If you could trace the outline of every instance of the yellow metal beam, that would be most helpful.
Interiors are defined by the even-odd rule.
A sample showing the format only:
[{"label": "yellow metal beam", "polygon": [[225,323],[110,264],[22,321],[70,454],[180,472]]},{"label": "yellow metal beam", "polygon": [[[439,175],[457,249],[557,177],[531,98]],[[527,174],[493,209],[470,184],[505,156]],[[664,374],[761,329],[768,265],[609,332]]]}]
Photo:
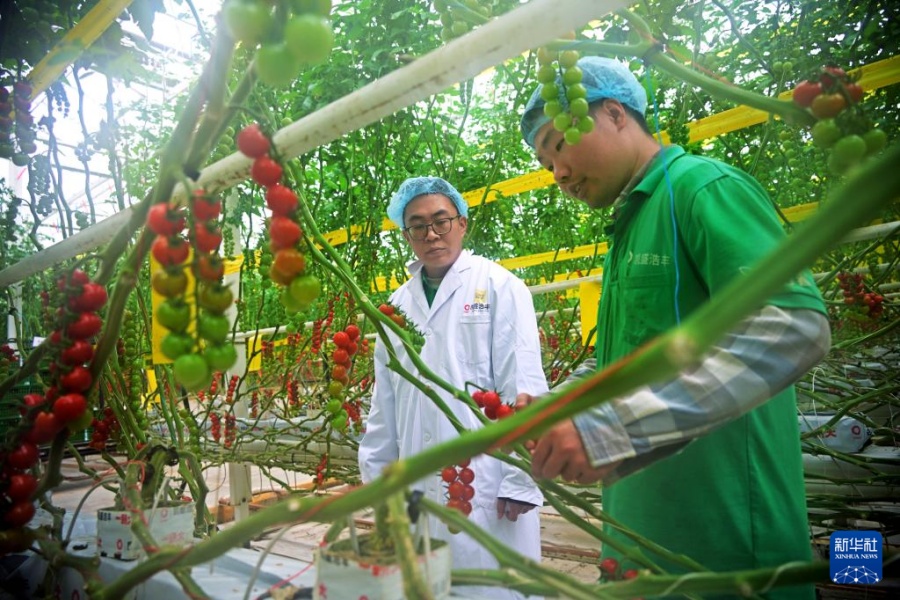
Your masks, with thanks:
[{"label": "yellow metal beam", "polygon": [[98,38],[133,0],[102,0],[85,15],[54,47],[31,71],[28,78],[32,86],[32,100],[49,87],[62,73],[72,63]]}]

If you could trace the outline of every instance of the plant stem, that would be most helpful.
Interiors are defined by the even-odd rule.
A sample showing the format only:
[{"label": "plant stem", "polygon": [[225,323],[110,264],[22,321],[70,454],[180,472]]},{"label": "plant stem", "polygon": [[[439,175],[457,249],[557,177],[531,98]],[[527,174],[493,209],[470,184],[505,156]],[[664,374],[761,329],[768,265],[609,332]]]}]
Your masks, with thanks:
[{"label": "plant stem", "polygon": [[430,589],[425,583],[419,570],[417,556],[410,533],[410,523],[404,505],[404,496],[400,493],[389,496],[386,502],[387,510],[387,522],[394,544],[395,552],[400,566],[403,579],[404,592],[408,598],[420,598],[424,600],[431,600],[433,596]]}]

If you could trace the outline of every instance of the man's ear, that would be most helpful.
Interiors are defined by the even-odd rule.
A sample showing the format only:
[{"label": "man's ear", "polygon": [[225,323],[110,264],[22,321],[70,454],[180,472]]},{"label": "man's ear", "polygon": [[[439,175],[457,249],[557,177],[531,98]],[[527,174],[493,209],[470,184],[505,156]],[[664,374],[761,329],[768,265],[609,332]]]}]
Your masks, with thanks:
[{"label": "man's ear", "polygon": [[467,228],[468,221],[466,216],[460,216],[459,221],[459,225],[465,235]]}]

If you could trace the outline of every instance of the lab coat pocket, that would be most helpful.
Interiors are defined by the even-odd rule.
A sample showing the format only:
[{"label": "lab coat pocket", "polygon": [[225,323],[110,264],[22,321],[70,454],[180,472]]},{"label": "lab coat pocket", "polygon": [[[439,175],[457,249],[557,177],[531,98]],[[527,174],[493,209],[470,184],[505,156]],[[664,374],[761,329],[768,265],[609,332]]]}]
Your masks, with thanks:
[{"label": "lab coat pocket", "polygon": [[459,364],[464,366],[466,379],[474,382],[485,382],[489,381],[491,369],[492,326],[490,314],[462,315],[459,322],[459,339],[456,345],[456,358]]}]

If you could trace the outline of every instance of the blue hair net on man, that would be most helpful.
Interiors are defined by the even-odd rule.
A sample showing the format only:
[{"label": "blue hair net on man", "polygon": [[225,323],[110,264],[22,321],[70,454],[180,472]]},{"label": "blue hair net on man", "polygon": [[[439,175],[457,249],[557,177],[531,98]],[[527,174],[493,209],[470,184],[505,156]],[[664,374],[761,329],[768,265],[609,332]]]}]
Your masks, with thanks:
[{"label": "blue hair net on man", "polygon": [[429,194],[440,194],[445,196],[454,203],[460,215],[468,217],[468,207],[461,195],[451,184],[439,177],[414,177],[406,179],[392,197],[387,210],[388,217],[400,228],[404,228],[404,212],[407,205],[418,196]]},{"label": "blue hair net on man", "polygon": [[[587,56],[580,59],[577,64],[583,72],[582,84],[587,90],[586,100],[589,104],[604,99],[614,99],[644,116],[647,104],[646,92],[629,68],[622,62],[612,59],[594,56]],[[551,121],[543,112],[545,102],[541,96],[542,85],[538,85],[527,104],[520,123],[522,137],[528,145],[534,148],[534,140],[541,127]],[[568,101],[565,97],[560,75],[557,74],[556,82],[560,90],[560,102],[564,110],[568,110]]]}]

